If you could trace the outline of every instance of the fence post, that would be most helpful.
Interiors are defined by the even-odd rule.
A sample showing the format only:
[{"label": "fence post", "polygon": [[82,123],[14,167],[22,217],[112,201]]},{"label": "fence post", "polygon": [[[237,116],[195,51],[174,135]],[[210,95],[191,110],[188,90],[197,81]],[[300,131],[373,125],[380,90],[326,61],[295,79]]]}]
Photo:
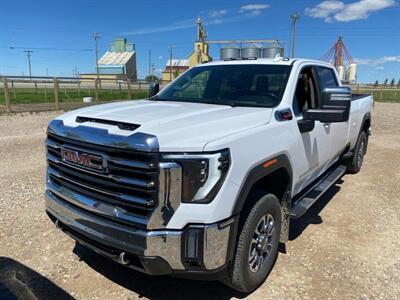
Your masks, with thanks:
[{"label": "fence post", "polygon": [[54,78],[54,92],[55,102],[55,106],[56,110],[59,110],[59,86],[58,79],[56,78]]},{"label": "fence post", "polygon": [[95,102],[98,102],[99,100],[99,83],[97,77],[95,80]]},{"label": "fence post", "polygon": [[34,84],[35,88],[35,93],[39,93],[38,92],[37,82],[35,80]]},{"label": "fence post", "polygon": [[78,85],[78,97],[80,97],[80,84],[81,84],[79,80]]},{"label": "fence post", "polygon": [[5,98],[6,106],[7,113],[11,113],[11,106],[9,94],[8,87],[7,78],[5,77],[3,77],[3,82]]},{"label": "fence post", "polygon": [[131,100],[132,98],[132,96],[131,83],[129,79],[127,80],[128,94],[128,100]]},{"label": "fence post", "polygon": [[46,83],[44,87],[45,100],[47,101],[47,88]]},{"label": "fence post", "polygon": [[381,85],[380,90],[380,100],[382,103],[383,95],[383,85]]},{"label": "fence post", "polygon": [[16,99],[16,92],[14,84],[14,83],[13,79],[11,82],[11,86],[13,93],[13,99]]}]

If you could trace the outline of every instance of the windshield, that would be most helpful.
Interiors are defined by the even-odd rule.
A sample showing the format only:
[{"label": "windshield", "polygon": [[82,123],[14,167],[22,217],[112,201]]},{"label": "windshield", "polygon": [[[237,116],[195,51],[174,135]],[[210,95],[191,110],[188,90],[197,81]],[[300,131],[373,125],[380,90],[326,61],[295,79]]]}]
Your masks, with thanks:
[{"label": "windshield", "polygon": [[182,75],[159,93],[154,100],[162,100],[186,102],[207,103],[237,106],[273,107],[279,104],[284,92],[290,72],[291,67],[284,65],[220,65],[196,67],[189,70]]}]

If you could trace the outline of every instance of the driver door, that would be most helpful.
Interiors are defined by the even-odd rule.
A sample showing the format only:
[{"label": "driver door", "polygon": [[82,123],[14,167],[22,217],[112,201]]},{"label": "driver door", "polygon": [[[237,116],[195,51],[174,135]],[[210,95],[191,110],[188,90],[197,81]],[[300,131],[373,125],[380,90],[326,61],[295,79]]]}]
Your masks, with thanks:
[{"label": "driver door", "polygon": [[302,69],[298,77],[296,89],[293,99],[293,111],[298,124],[299,130],[301,137],[298,141],[296,147],[296,162],[298,170],[297,177],[297,182],[294,188],[294,195],[296,194],[309,184],[325,171],[329,162],[330,138],[330,127],[325,124],[318,121],[307,122],[303,120],[303,114],[304,110],[318,107],[320,102],[319,95],[314,73],[314,67],[308,66]]}]

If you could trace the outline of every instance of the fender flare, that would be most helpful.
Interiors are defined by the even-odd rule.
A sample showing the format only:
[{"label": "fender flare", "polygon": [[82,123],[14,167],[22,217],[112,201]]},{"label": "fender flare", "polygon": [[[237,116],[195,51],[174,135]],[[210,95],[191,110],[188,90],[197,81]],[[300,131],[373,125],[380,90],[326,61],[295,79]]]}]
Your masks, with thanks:
[{"label": "fender flare", "polygon": [[[232,215],[239,214],[242,210],[245,204],[251,190],[255,183],[264,177],[279,169],[283,168],[287,171],[289,178],[289,182],[286,188],[286,192],[288,192],[290,198],[291,187],[292,189],[293,174],[291,165],[287,155],[283,154],[265,160],[261,163],[252,168],[247,174],[236,199]],[[272,163],[266,167],[265,165],[270,162]],[[283,199],[279,199],[282,201]]]},{"label": "fender flare", "polygon": [[360,134],[366,122],[369,121],[371,122],[371,113],[369,112],[367,112],[364,116],[362,121],[361,124],[359,131],[359,135]]}]

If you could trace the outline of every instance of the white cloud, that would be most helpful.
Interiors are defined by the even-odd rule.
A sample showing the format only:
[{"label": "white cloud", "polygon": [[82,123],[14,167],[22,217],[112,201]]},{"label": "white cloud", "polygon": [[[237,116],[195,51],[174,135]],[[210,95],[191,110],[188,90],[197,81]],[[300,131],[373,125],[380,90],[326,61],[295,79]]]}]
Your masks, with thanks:
[{"label": "white cloud", "polygon": [[212,10],[208,12],[208,16],[212,18],[215,18],[220,17],[227,14],[228,12],[228,10],[226,9],[221,9],[219,10]]},{"label": "white cloud", "polygon": [[239,12],[242,13],[253,16],[257,16],[261,14],[264,10],[270,7],[270,5],[265,3],[264,4],[258,3],[260,4],[255,4],[249,4],[241,6]]},{"label": "white cloud", "polygon": [[374,59],[361,59],[357,58],[353,60],[358,64],[363,65],[368,65],[381,69],[382,65],[389,62],[400,62],[400,55],[396,56],[384,56],[380,58]]},{"label": "white cloud", "polygon": [[163,58],[163,56],[161,55],[157,57],[159,58],[157,59],[162,60]]},{"label": "white cloud", "polygon": [[369,17],[370,13],[374,12],[390,7],[395,6],[396,4],[395,0],[359,0],[359,1],[347,4],[341,1],[335,0],[328,0],[320,3],[312,8],[306,8],[305,13],[307,15],[316,18],[323,18],[327,22],[331,22],[335,21],[340,22],[348,22],[356,20],[365,19]]}]

